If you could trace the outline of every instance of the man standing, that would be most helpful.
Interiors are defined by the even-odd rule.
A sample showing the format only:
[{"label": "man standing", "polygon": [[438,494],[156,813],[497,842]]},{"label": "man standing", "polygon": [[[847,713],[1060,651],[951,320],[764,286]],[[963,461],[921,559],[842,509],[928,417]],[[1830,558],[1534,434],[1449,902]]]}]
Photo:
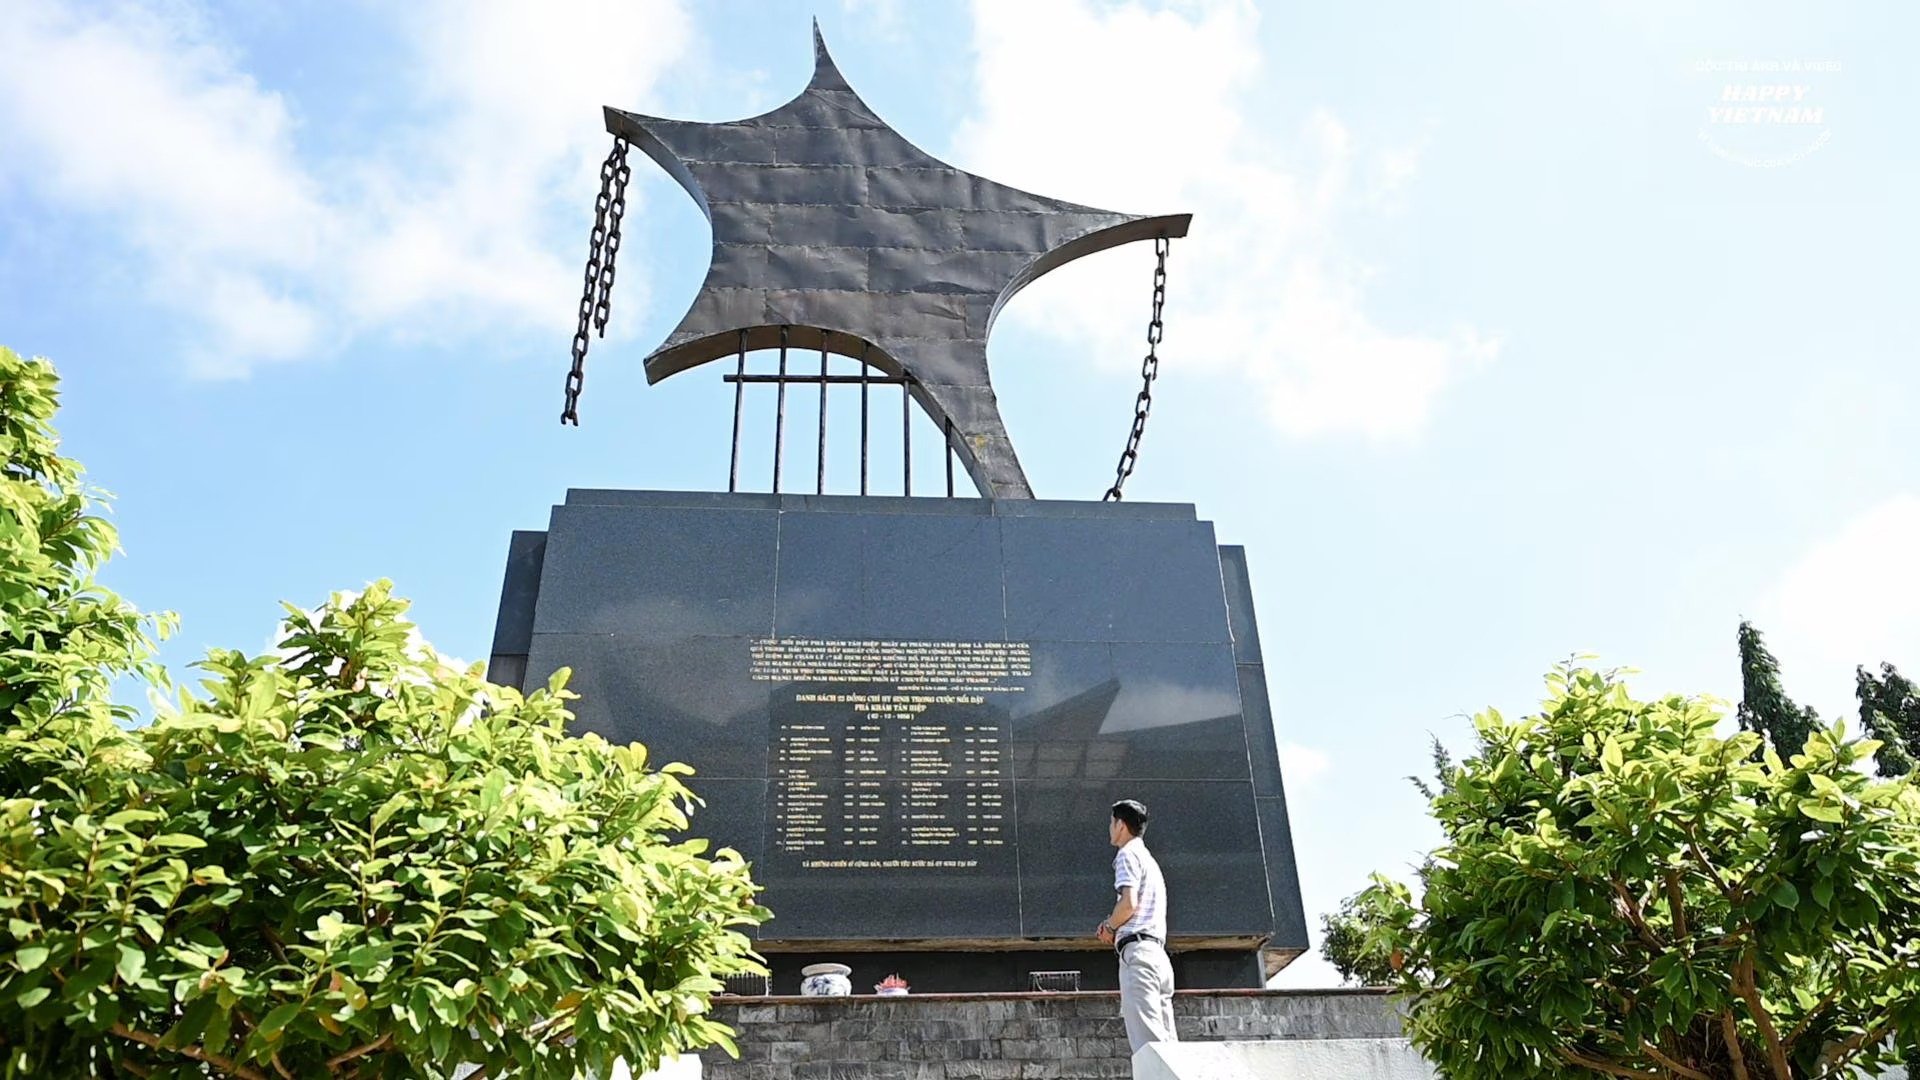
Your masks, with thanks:
[{"label": "man standing", "polygon": [[1172,1005],[1173,976],[1166,950],[1166,891],[1161,871],[1142,839],[1149,818],[1143,804],[1130,799],[1113,804],[1108,839],[1118,850],[1113,862],[1116,898],[1112,914],[1096,928],[1100,940],[1114,945],[1118,956],[1122,1014],[1133,1053],[1149,1042],[1178,1041]]}]

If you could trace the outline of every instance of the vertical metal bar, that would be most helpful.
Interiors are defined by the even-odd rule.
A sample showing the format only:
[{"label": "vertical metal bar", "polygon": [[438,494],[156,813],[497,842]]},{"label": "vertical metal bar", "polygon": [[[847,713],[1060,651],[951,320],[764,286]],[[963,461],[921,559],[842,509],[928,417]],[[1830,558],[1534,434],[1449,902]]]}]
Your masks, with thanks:
[{"label": "vertical metal bar", "polygon": [[772,479],[772,491],[776,494],[780,493],[781,475],[781,462],[783,450],[787,366],[788,338],[789,327],[781,325],[779,339],[779,372],[780,380],[777,384],[778,395],[776,421],[776,431]]},{"label": "vertical metal bar", "polygon": [[821,383],[819,393],[818,447],[817,454],[817,481],[816,494],[824,494],[826,471],[828,394],[829,357],[826,334],[823,330],[821,343],[820,364]]},{"label": "vertical metal bar", "polygon": [[[736,381],[736,399],[734,405],[732,444],[729,477],[729,493],[737,491],[743,406],[744,381]],[[745,375],[747,331],[743,328],[739,333],[738,345],[737,378]]]},{"label": "vertical metal bar", "polygon": [[943,426],[943,431],[945,446],[945,465],[946,497],[953,498],[955,494],[954,483],[954,456],[952,443],[953,435],[953,429],[951,419],[947,419]]},{"label": "vertical metal bar", "polygon": [[910,382],[903,367],[902,384],[903,460],[903,495],[911,496],[911,424],[910,401]]},{"label": "vertical metal bar", "polygon": [[869,433],[869,390],[870,368],[868,362],[870,342],[863,342],[860,360],[862,366],[860,387],[861,399],[860,495],[864,496],[868,494]]}]

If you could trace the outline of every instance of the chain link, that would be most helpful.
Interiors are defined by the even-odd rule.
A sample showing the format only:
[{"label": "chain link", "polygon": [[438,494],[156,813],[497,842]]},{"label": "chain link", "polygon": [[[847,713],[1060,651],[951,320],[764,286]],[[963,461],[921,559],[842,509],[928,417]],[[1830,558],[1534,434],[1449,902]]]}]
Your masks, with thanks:
[{"label": "chain link", "polygon": [[1165,301],[1166,263],[1170,248],[1170,239],[1158,236],[1155,241],[1156,266],[1154,271],[1151,316],[1146,335],[1148,346],[1141,368],[1142,387],[1137,396],[1131,429],[1117,466],[1114,483],[1102,497],[1102,501],[1121,501],[1123,485],[1133,472],[1138,460],[1140,446],[1153,401],[1152,390],[1158,375],[1159,363],[1157,349],[1163,338],[1164,331],[1162,315]]},{"label": "chain link", "polygon": [[622,137],[616,137],[613,149],[603,163],[600,173],[601,187],[595,203],[595,216],[585,268],[577,331],[572,342],[572,365],[567,378],[561,423],[578,425],[577,405],[584,383],[584,366],[591,338],[595,330],[603,338],[610,313],[610,299],[621,238],[621,225],[625,210],[626,188],[632,172],[627,162],[628,142]]}]

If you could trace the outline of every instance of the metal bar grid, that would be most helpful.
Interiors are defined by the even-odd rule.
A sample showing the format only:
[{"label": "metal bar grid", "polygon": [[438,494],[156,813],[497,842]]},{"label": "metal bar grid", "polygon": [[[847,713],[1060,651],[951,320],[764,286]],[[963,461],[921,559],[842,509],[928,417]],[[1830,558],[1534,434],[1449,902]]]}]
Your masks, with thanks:
[{"label": "metal bar grid", "polygon": [[[744,384],[737,384],[734,405],[731,458],[729,476],[729,493],[737,491],[739,471],[739,461],[744,388]],[[737,376],[745,377],[747,331],[743,328],[739,333],[738,343]]]},{"label": "metal bar grid", "polygon": [[[816,494],[826,494],[828,412],[828,391],[833,385],[859,386],[861,395],[860,418],[860,470],[859,493],[864,496],[870,493],[871,436],[871,387],[876,385],[901,387],[902,494],[912,496],[912,389],[915,381],[910,374],[892,375],[876,374],[868,360],[872,343],[863,341],[860,354],[861,370],[858,375],[837,375],[830,373],[830,347],[823,333],[819,374],[802,374],[789,370],[790,326],[782,325],[779,333],[778,374],[749,374],[747,370],[747,331],[739,333],[735,372],[722,375],[722,382],[734,387],[734,414],[728,492],[738,492],[745,389],[749,385],[771,385],[777,388],[772,485],[773,493],[780,493],[783,480],[784,440],[787,389],[791,386],[818,387],[818,424],[816,450]],[[956,497],[954,426],[950,419],[942,423],[946,498]]]},{"label": "metal bar grid", "polygon": [[786,398],[786,386],[788,358],[788,341],[789,327],[781,325],[779,339],[779,369],[778,400],[776,418],[772,486],[773,493],[780,493]]},{"label": "metal bar grid", "polygon": [[870,343],[863,343],[860,357],[862,368],[860,377],[861,391],[861,440],[860,463],[860,495],[864,496],[868,494],[869,434],[869,389],[872,369],[868,362]]},{"label": "metal bar grid", "polygon": [[823,333],[820,355],[820,375],[816,494],[825,494],[827,437],[829,373],[829,356],[826,337]]}]

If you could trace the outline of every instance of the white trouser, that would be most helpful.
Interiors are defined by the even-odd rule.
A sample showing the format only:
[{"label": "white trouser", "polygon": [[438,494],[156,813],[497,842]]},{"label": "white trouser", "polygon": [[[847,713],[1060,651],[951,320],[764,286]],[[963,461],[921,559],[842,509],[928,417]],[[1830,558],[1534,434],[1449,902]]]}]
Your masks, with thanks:
[{"label": "white trouser", "polygon": [[1174,983],[1170,962],[1162,944],[1152,940],[1137,940],[1127,944],[1119,955],[1119,978],[1122,1014],[1131,1050],[1136,1053],[1145,1043],[1178,1041],[1172,999]]}]

